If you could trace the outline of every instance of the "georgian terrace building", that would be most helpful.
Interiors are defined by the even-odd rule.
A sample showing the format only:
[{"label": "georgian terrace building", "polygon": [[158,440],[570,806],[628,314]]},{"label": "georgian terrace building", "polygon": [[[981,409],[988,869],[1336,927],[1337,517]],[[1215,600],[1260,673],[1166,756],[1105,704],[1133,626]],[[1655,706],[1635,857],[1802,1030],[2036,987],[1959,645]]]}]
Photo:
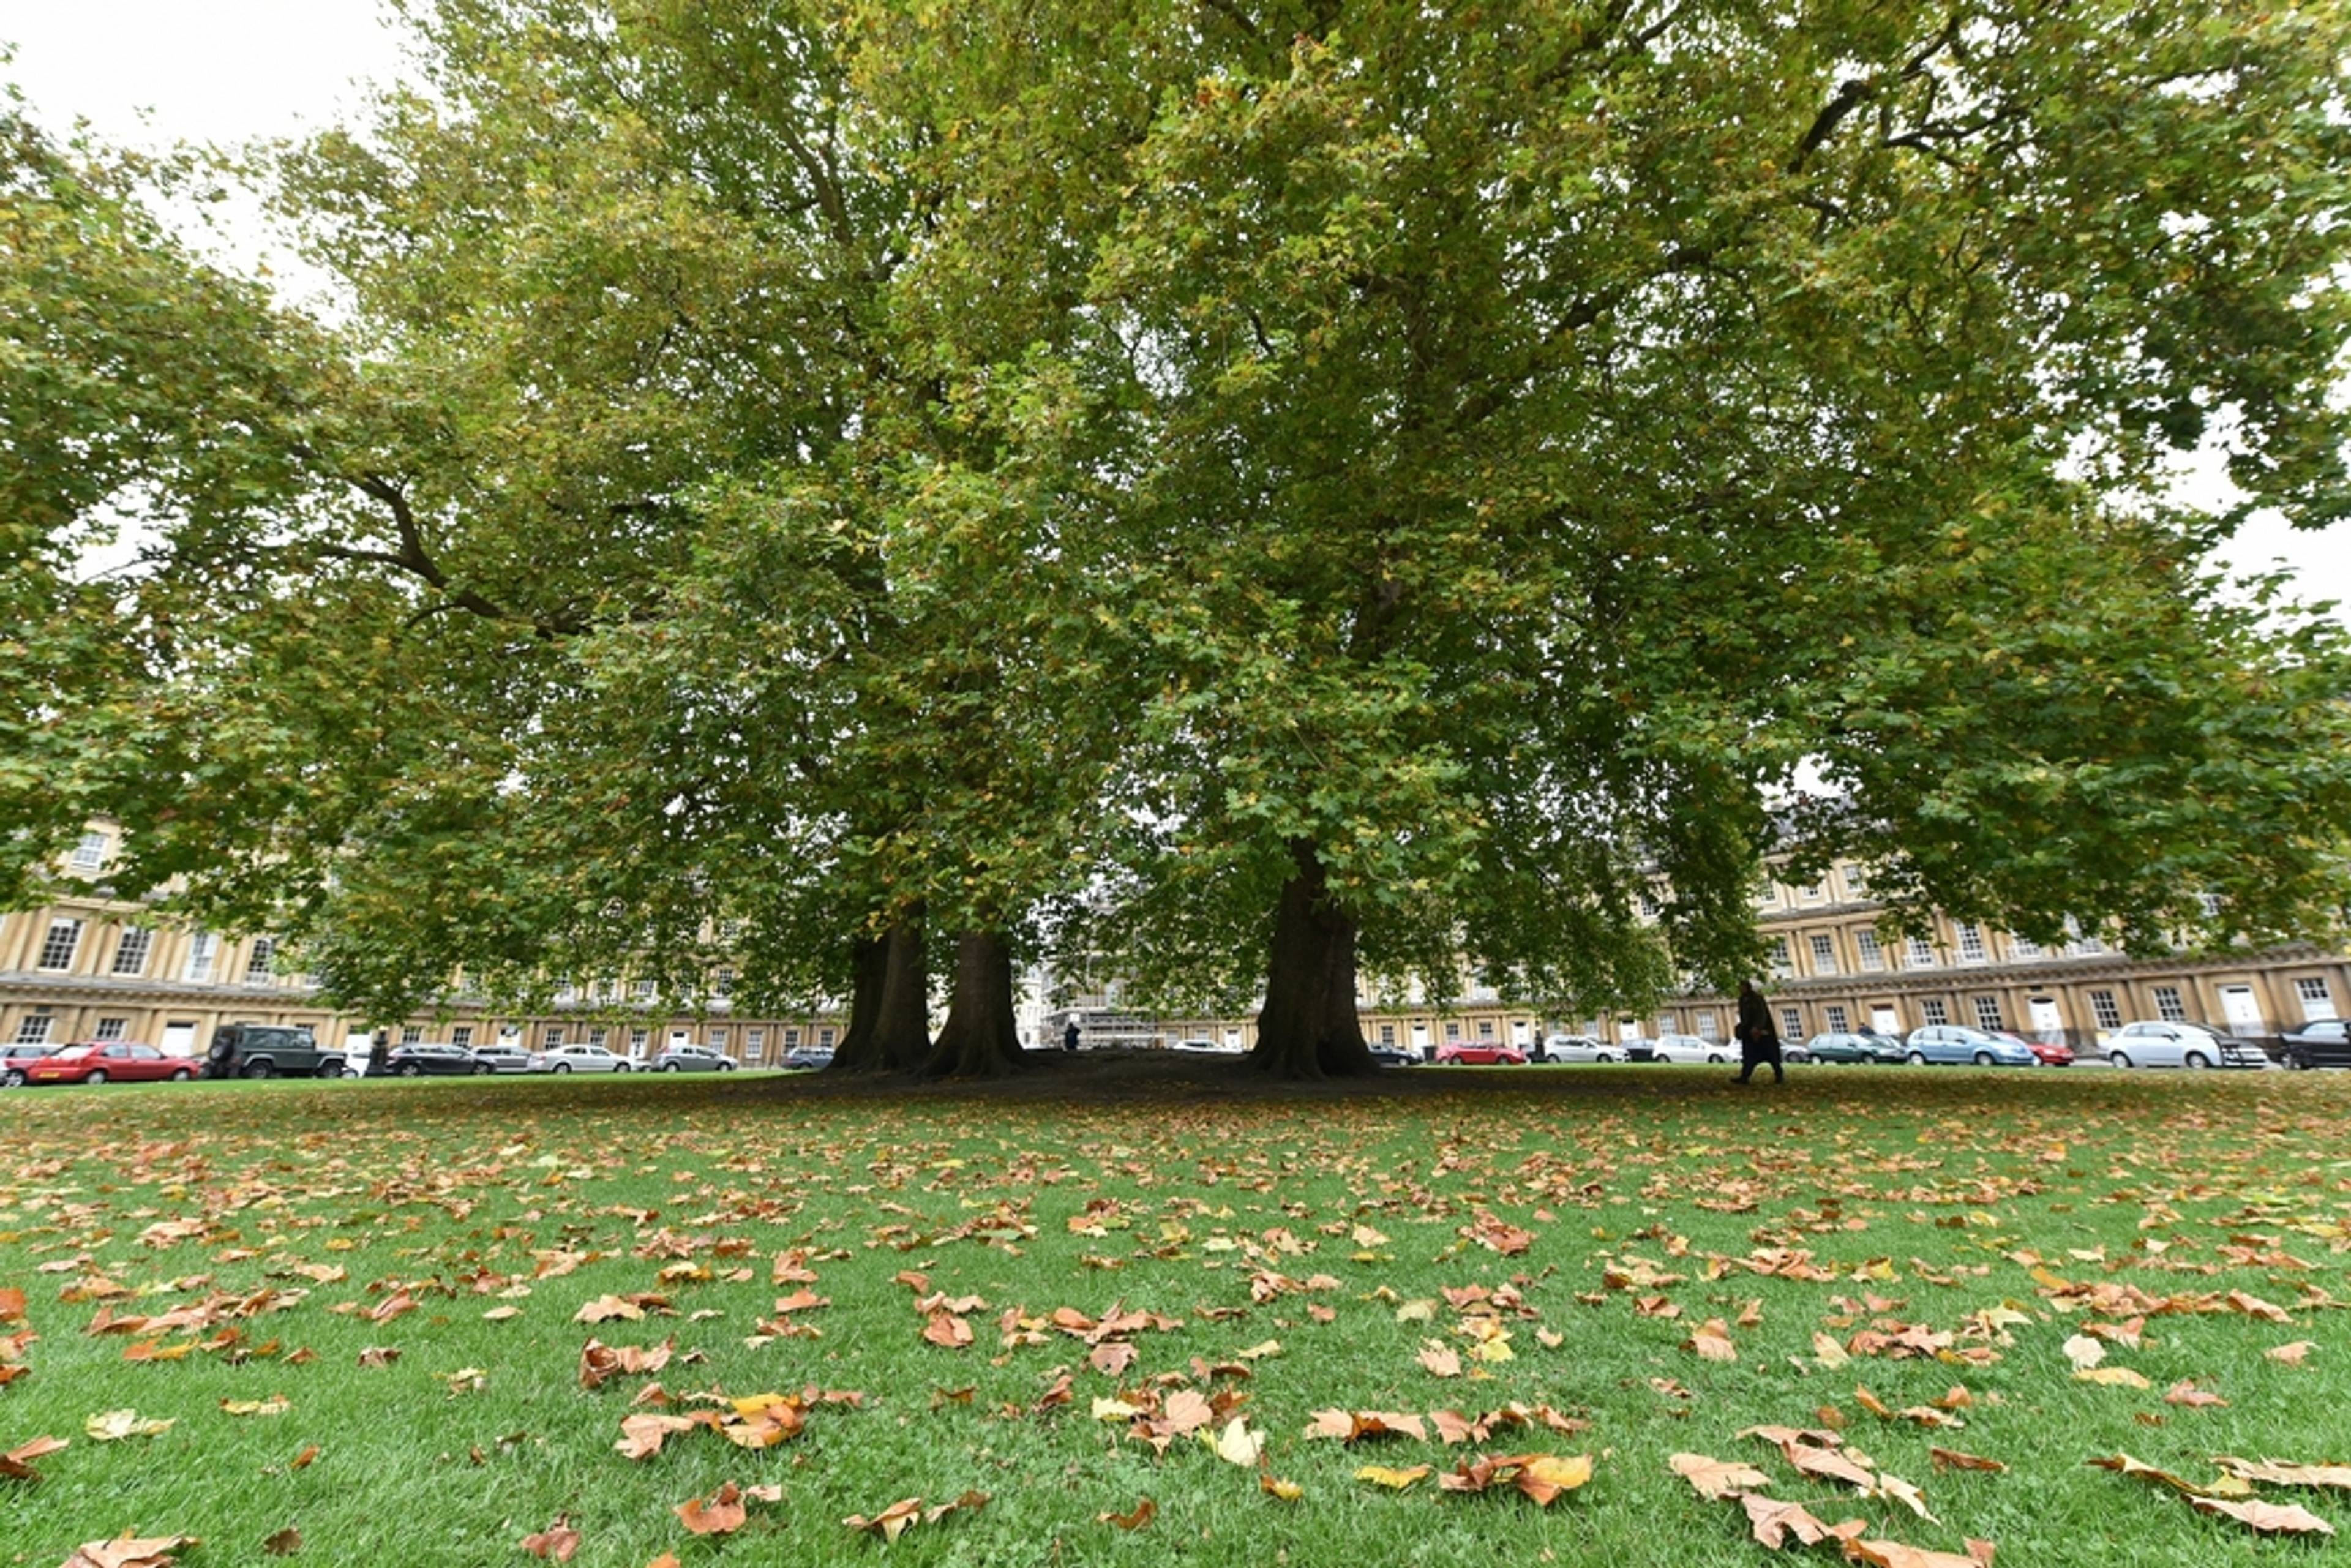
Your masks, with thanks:
[{"label": "georgian terrace building", "polygon": [[[365,1047],[372,1034],[366,1021],[322,1004],[311,977],[286,971],[273,938],[179,929],[155,922],[144,904],[115,897],[102,879],[112,852],[112,833],[102,826],[89,830],[59,872],[49,905],[0,915],[0,1041],[50,1043],[99,1040],[138,1040],[172,1054],[201,1054],[220,1024],[241,1021],[308,1027],[322,1043]],[[674,1042],[705,1043],[747,1066],[773,1064],[799,1044],[832,1046],[842,1021],[831,1014],[795,1019],[737,1018],[723,995],[700,1013],[666,1011],[648,989],[602,981],[559,993],[552,1011],[534,1016],[504,1015],[459,990],[441,1006],[391,1027],[394,1041],[433,1040],[469,1046],[507,1040],[530,1050],[583,1040],[622,1053],[652,1054]]]}]

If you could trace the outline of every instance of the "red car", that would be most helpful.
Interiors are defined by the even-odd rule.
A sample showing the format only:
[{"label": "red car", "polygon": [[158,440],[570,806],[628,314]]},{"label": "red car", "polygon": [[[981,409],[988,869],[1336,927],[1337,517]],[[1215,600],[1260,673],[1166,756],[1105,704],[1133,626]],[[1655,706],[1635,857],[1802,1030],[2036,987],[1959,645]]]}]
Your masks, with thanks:
[{"label": "red car", "polygon": [[186,1081],[194,1078],[198,1064],[191,1058],[170,1056],[147,1044],[120,1040],[70,1044],[51,1055],[25,1064],[24,1071],[27,1084],[65,1082],[148,1082],[160,1080]]},{"label": "red car", "polygon": [[1998,1037],[2023,1046],[2034,1055],[2038,1066],[2067,1066],[2074,1061],[2074,1054],[2065,1044],[2046,1042],[2026,1039],[2011,1031],[1993,1031]]},{"label": "red car", "polygon": [[1439,1045],[1435,1060],[1437,1064],[1491,1065],[1496,1064],[1524,1065],[1528,1059],[1523,1051],[1512,1046],[1489,1041],[1447,1041]]}]

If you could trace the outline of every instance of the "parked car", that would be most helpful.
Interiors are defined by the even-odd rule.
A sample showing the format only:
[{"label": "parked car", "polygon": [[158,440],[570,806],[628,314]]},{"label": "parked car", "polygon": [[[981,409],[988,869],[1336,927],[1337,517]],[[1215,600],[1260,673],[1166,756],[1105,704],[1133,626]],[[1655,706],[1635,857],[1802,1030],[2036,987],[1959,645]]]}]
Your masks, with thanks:
[{"label": "parked car", "polygon": [[532,1053],[528,1060],[528,1070],[535,1072],[568,1073],[574,1072],[627,1072],[630,1069],[629,1061],[600,1045],[575,1043],[550,1048]]},{"label": "parked car", "polygon": [[2007,1030],[1988,1031],[2023,1047],[2032,1052],[2040,1066],[2064,1066],[2072,1064],[2075,1054],[2064,1043],[2029,1040]]},{"label": "parked car", "polygon": [[26,1083],[135,1082],[187,1081],[195,1078],[197,1064],[187,1057],[168,1056],[150,1044],[119,1041],[68,1043],[49,1055],[26,1063],[24,1069]]},{"label": "parked car", "polygon": [[494,1070],[466,1047],[434,1042],[416,1042],[396,1045],[388,1052],[387,1068],[392,1074],[410,1077],[426,1074],[465,1075],[486,1073]]},{"label": "parked car", "polygon": [[725,1054],[705,1046],[688,1044],[673,1044],[653,1058],[652,1070],[663,1071],[725,1071],[733,1070],[737,1064]]},{"label": "parked car", "polygon": [[1628,1062],[1644,1063],[1656,1061],[1656,1041],[1646,1037],[1621,1037],[1616,1047],[1623,1052],[1623,1060]]},{"label": "parked car", "polygon": [[1902,1064],[1908,1059],[1903,1043],[1886,1035],[1865,1031],[1828,1031],[1817,1034],[1785,1052],[1792,1060],[1800,1050],[1803,1059],[1820,1062],[1852,1064]]},{"label": "parked car", "polygon": [[1479,1065],[1524,1065],[1527,1060],[1526,1054],[1516,1047],[1495,1040],[1447,1040],[1438,1046],[1435,1060],[1437,1064]]},{"label": "parked car", "polygon": [[1369,1049],[1374,1061],[1383,1066],[1414,1066],[1419,1064],[1420,1059],[1417,1054],[1398,1046],[1374,1044]]},{"label": "parked car", "polygon": [[790,1048],[783,1059],[782,1065],[786,1070],[799,1071],[813,1071],[830,1067],[835,1051],[831,1046],[801,1045]]},{"label": "parked car", "polygon": [[266,1078],[277,1075],[329,1077],[357,1076],[356,1071],[347,1071],[345,1052],[319,1047],[308,1027],[232,1023],[219,1027],[213,1035],[203,1073],[205,1078]]},{"label": "parked car", "polygon": [[1966,1063],[2030,1067],[2037,1064],[2034,1053],[2019,1041],[1971,1028],[1954,1025],[1928,1025],[1912,1030],[1907,1040],[1906,1060],[1913,1064],[1936,1063]]},{"label": "parked car", "polygon": [[2331,1067],[2351,1068],[2351,1025],[2339,1019],[2314,1021],[2283,1037],[2284,1066],[2299,1070]]},{"label": "parked car", "polygon": [[0,1047],[0,1088],[22,1086],[26,1082],[25,1070],[30,1063],[53,1054],[61,1048],[57,1045],[15,1042]]},{"label": "parked car", "polygon": [[2189,1021],[2134,1020],[2108,1036],[2105,1060],[2116,1068],[2177,1067],[2196,1070],[2217,1068],[2263,1069],[2275,1065],[2259,1046],[2207,1025]]},{"label": "parked car", "polygon": [[522,1072],[529,1071],[530,1052],[509,1041],[500,1041],[471,1048],[475,1058],[495,1072]]},{"label": "parked car", "polygon": [[1734,1043],[1708,1040],[1694,1035],[1670,1033],[1658,1036],[1652,1043],[1653,1060],[1665,1062],[1686,1064],[1723,1063],[1730,1061],[1739,1052],[1739,1047]]},{"label": "parked car", "polygon": [[1247,1054],[1247,1049],[1237,1042],[1228,1044],[1207,1039],[1190,1039],[1177,1041],[1168,1049],[1184,1053],[1228,1057],[1241,1056]]},{"label": "parked car", "polygon": [[1611,1045],[1593,1037],[1582,1035],[1554,1034],[1541,1041],[1531,1053],[1533,1061],[1575,1063],[1606,1063],[1625,1061],[1625,1052],[1621,1046]]}]

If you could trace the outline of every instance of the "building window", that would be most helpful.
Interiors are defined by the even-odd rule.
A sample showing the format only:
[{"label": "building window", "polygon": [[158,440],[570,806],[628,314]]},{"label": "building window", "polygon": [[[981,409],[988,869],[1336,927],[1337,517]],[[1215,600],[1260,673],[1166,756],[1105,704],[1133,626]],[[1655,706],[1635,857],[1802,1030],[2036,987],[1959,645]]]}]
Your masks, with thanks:
[{"label": "building window", "polygon": [[411,1045],[421,1043],[423,1038],[423,1030],[422,1025],[402,1025],[400,1033],[399,1044]]},{"label": "building window", "polygon": [[1874,931],[1865,927],[1856,930],[1854,934],[1861,968],[1865,971],[1882,971],[1885,967],[1884,952],[1877,936]]},{"label": "building window", "polygon": [[1396,1041],[1396,1032],[1395,1024],[1384,1024],[1379,1027],[1380,1043],[1384,1046],[1393,1047]]},{"label": "building window", "polygon": [[817,1043],[820,1048],[830,1050],[834,1046],[836,1030],[831,1027],[822,1027],[818,1030],[818,1039]]},{"label": "building window", "polygon": [[1835,1033],[1849,1032],[1849,1015],[1844,1006],[1833,1004],[1826,1007],[1825,1011],[1828,1031]]},{"label": "building window", "polygon": [[15,1042],[24,1044],[42,1044],[47,1042],[53,1020],[49,1014],[28,1014],[20,1019]]},{"label": "building window", "polygon": [[1655,898],[1647,892],[1635,893],[1635,903],[1638,915],[1645,920],[1654,920],[1659,913],[1659,907]]},{"label": "building window", "polygon": [[1948,1009],[1943,1000],[1938,998],[1928,998],[1921,1000],[1921,1018],[1926,1026],[1945,1026],[1949,1021]]},{"label": "building window", "polygon": [[1710,1041],[1719,1040],[1718,1015],[1710,1009],[1698,1010],[1695,1016],[1696,1030],[1699,1038]]},{"label": "building window", "polygon": [[715,1027],[708,1030],[706,1035],[706,1043],[711,1049],[724,1051],[728,1045],[729,1032],[725,1027]]},{"label": "building window", "polygon": [[634,983],[633,990],[636,998],[641,1000],[651,1000],[656,996],[656,982],[651,979],[640,979]]},{"label": "building window", "polygon": [[1784,1040],[1802,1039],[1804,1034],[1800,1009],[1790,1006],[1780,1009],[1781,1033]]},{"label": "building window", "polygon": [[2095,955],[2104,952],[2104,944],[2096,936],[2085,935],[2074,918],[2068,915],[2064,925],[2070,939],[2069,949],[2075,956]]},{"label": "building window", "polygon": [[207,981],[211,978],[218,946],[218,936],[208,932],[197,932],[192,938],[184,977],[191,981]]},{"label": "building window", "polygon": [[1914,968],[1927,968],[1935,967],[1938,961],[1934,947],[1927,938],[1917,936],[1907,938],[1907,962],[1908,967]]},{"label": "building window", "polygon": [[2115,993],[2105,988],[2088,992],[2095,1023],[2101,1030],[2112,1030],[2119,1028],[2124,1020]]},{"label": "building window", "polygon": [[1999,998],[1992,996],[1978,996],[1973,999],[1977,1026],[1983,1030],[1998,1031],[2005,1029]]},{"label": "building window", "polygon": [[256,937],[252,944],[245,977],[248,984],[267,981],[271,976],[274,962],[275,940],[267,937]]},{"label": "building window", "polygon": [[601,1047],[605,1045],[607,1040],[607,1029],[601,1027],[597,1027],[587,1030],[586,1041],[589,1045]]},{"label": "building window", "polygon": [[475,1030],[472,1025],[455,1025],[451,1030],[451,1043],[455,1046],[462,1048],[471,1048],[473,1044]]},{"label": "building window", "polygon": [[722,998],[730,998],[736,983],[736,971],[729,967],[721,967],[714,973],[712,988],[714,996]]},{"label": "building window", "polygon": [[1838,974],[1838,968],[1833,936],[1827,934],[1813,934],[1810,939],[1813,974],[1827,976]]},{"label": "building window", "polygon": [[1457,1019],[1447,1019],[1445,1025],[1446,1039],[1450,1041],[1459,1041],[1462,1037],[1460,1021]]},{"label": "building window", "polygon": [[109,846],[106,835],[101,832],[90,831],[82,834],[71,856],[70,864],[74,870],[95,873],[106,864]]},{"label": "building window", "polygon": [[2188,1016],[2179,989],[2171,986],[2155,986],[2151,992],[2159,1019],[2165,1021],[2176,1022],[2186,1021]]},{"label": "building window", "polygon": [[2222,912],[2223,901],[2220,895],[2209,892],[2197,894],[2203,915],[2209,919],[2217,919]]},{"label": "building window", "polygon": [[138,926],[125,926],[122,931],[112,966],[112,974],[119,976],[138,976],[143,972],[152,942],[152,931]]},{"label": "building window", "polygon": [[2303,977],[2294,980],[2296,994],[2306,1022],[2335,1019],[2337,1013],[2327,980],[2322,977]]},{"label": "building window", "polygon": [[787,1050],[795,1049],[800,1044],[801,1031],[798,1026],[787,1026],[783,1031],[783,1044]]},{"label": "building window", "polygon": [[547,1026],[544,1031],[544,1043],[546,1048],[551,1050],[560,1048],[566,1041],[566,1030],[564,1026]]},{"label": "building window", "polygon": [[59,918],[52,921],[39,955],[37,966],[42,970],[69,970],[78,949],[83,923],[78,919]]},{"label": "building window", "polygon": [[1489,1019],[1480,1019],[1478,1024],[1478,1035],[1480,1040],[1490,1040],[1495,1038],[1495,1023]]},{"label": "building window", "polygon": [[1980,925],[1973,922],[1960,922],[1957,925],[1959,961],[1966,964],[1980,964],[1987,960],[1987,948],[1983,931]]},{"label": "building window", "polygon": [[2036,941],[2011,933],[2010,945],[2012,956],[2019,957],[2037,957],[2042,956],[2043,950]]},{"label": "building window", "polygon": [[1804,887],[1801,894],[1802,901],[1808,903],[1821,903],[1825,901],[1827,894],[1827,885],[1825,878]]},{"label": "building window", "polygon": [[1792,976],[1792,964],[1788,938],[1782,936],[1773,939],[1771,953],[1771,967],[1772,974],[1779,977],[1789,977]]},{"label": "building window", "polygon": [[649,1041],[649,1030],[639,1028],[629,1030],[629,1042],[632,1054],[643,1054]]}]

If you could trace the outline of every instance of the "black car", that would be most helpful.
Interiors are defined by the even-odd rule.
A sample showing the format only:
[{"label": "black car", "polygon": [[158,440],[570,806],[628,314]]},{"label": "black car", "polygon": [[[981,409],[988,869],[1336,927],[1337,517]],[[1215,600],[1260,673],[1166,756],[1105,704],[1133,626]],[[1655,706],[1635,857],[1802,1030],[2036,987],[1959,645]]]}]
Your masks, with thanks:
[{"label": "black car", "polygon": [[203,1074],[208,1079],[294,1076],[337,1077],[346,1075],[345,1055],[340,1051],[320,1049],[308,1028],[232,1022],[214,1030]]},{"label": "black car", "polygon": [[1381,1065],[1400,1067],[1418,1065],[1420,1059],[1416,1053],[1392,1045],[1374,1045],[1369,1048],[1373,1060]]},{"label": "black car", "polygon": [[28,1063],[51,1055],[62,1048],[58,1045],[14,1042],[0,1047],[0,1088],[22,1086],[26,1082],[25,1067]]},{"label": "black car", "polygon": [[451,1044],[419,1042],[393,1046],[386,1059],[386,1071],[394,1075],[412,1076],[429,1074],[471,1075],[488,1073],[494,1070],[491,1064],[477,1058],[470,1049]]},{"label": "black car", "polygon": [[2330,1067],[2351,1068],[2351,1022],[2340,1019],[2311,1021],[2299,1030],[2283,1036],[2281,1058],[2288,1068],[2301,1070]]}]

